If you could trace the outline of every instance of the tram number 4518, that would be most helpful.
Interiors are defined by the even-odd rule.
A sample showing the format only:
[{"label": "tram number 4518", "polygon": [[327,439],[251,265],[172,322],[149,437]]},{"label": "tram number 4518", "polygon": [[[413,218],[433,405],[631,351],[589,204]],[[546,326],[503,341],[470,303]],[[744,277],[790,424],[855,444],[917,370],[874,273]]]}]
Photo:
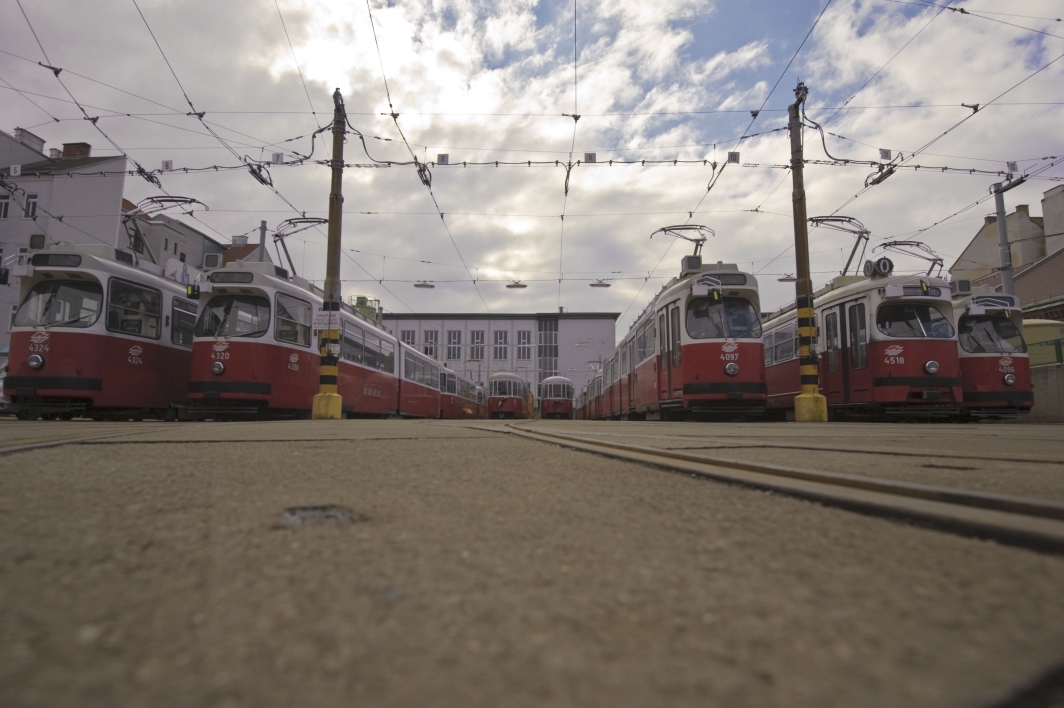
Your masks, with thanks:
[{"label": "tram number 4518", "polygon": [[896,364],[900,365],[905,363],[905,358],[900,356],[895,357],[885,357],[884,362],[886,364]]}]

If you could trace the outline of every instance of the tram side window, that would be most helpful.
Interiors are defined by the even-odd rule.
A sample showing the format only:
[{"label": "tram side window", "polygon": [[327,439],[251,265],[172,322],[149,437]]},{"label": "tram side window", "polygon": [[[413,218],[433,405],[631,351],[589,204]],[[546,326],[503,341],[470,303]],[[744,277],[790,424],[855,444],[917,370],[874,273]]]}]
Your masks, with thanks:
[{"label": "tram side window", "polygon": [[385,372],[390,374],[394,374],[394,343],[381,339],[380,369]]},{"label": "tram side window", "polygon": [[430,380],[430,386],[434,388],[439,388],[439,378],[440,366],[430,363],[428,364],[431,373]]},{"label": "tram side window", "polygon": [[197,307],[195,303],[174,297],[172,303],[171,337],[172,343],[182,346],[192,347],[196,321]]},{"label": "tram side window", "polygon": [[446,392],[453,394],[457,393],[457,382],[455,374],[448,374],[446,382]]},{"label": "tram side window", "polygon": [[678,307],[673,307],[670,312],[670,318],[672,357],[672,366],[677,367],[681,366],[682,362],[680,325],[680,311]]},{"label": "tram side window", "polygon": [[839,370],[839,352],[840,342],[838,320],[838,312],[833,312],[825,315],[825,331],[828,365],[828,371],[836,374]]},{"label": "tram side window", "polygon": [[364,365],[369,368],[374,369],[378,369],[380,364],[380,337],[366,330],[364,337]]},{"label": "tram side window", "polygon": [[666,321],[664,312],[659,315],[658,324],[658,328],[659,354],[664,355],[666,351],[667,340],[665,336]]},{"label": "tram side window", "polygon": [[774,333],[767,333],[763,340],[764,358],[764,362],[766,366],[773,364],[774,340]]},{"label": "tram side window", "polygon": [[307,302],[278,292],[276,296],[275,340],[291,343],[306,347],[311,345],[311,305]]},{"label": "tram side window", "polygon": [[627,343],[622,343],[621,352],[621,373],[628,373],[628,348]]},{"label": "tram side window", "polygon": [[108,330],[154,339],[160,339],[161,302],[161,292],[146,288],[124,281],[112,279],[109,286],[108,307],[106,322]]},{"label": "tram side window", "polygon": [[359,327],[345,321],[341,323],[343,328],[341,349],[343,358],[349,361],[360,364],[363,362],[363,330]]},{"label": "tram side window", "polygon": [[862,369],[868,367],[867,344],[867,322],[865,314],[865,305],[861,303],[849,307],[848,316],[850,359],[851,366],[855,369]]},{"label": "tram side window", "polygon": [[404,378],[411,381],[417,381],[417,362],[409,351],[404,351],[403,362],[403,370]]},{"label": "tram side window", "polygon": [[643,323],[637,330],[636,349],[636,363],[641,362],[647,357],[647,324]]},{"label": "tram side window", "polygon": [[775,335],[774,354],[774,360],[777,362],[788,360],[794,357],[794,345],[795,327],[793,324],[776,331]]}]

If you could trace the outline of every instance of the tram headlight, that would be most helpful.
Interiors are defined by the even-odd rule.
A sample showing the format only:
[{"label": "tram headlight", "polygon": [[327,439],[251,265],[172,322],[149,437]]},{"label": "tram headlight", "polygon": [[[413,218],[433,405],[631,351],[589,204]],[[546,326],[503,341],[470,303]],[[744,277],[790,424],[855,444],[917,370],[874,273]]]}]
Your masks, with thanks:
[{"label": "tram headlight", "polygon": [[724,368],[725,372],[728,376],[736,376],[739,371],[739,367],[737,363],[733,362],[728,362]]},{"label": "tram headlight", "polygon": [[1003,380],[1004,384],[1008,386],[1013,386],[1016,382],[1016,376],[1010,373],[1004,375]]},{"label": "tram headlight", "polygon": [[940,369],[940,366],[938,362],[934,360],[930,360],[925,363],[924,368],[925,372],[930,375],[934,375],[938,373]]},{"label": "tram headlight", "polygon": [[225,370],[225,365],[219,361],[214,361],[211,366],[211,371],[213,375],[219,376],[223,374]]},{"label": "tram headlight", "polygon": [[43,357],[38,354],[33,354],[28,357],[27,361],[27,365],[33,370],[37,370],[41,369],[44,365],[45,361]]}]

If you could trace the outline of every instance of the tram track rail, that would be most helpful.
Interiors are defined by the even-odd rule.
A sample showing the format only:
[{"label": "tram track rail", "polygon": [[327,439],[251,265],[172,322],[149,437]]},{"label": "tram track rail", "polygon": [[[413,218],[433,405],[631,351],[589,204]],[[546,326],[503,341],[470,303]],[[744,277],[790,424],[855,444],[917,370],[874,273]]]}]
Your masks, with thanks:
[{"label": "tram track rail", "polygon": [[[808,500],[868,515],[900,520],[920,526],[1052,554],[1064,555],[1064,503],[1033,498],[989,493],[886,479],[877,477],[799,468],[762,462],[686,452],[682,450],[657,448],[552,431],[531,429],[528,424],[510,423],[504,431],[524,438],[647,465],[700,478],[745,486]],[[836,451],[828,446],[823,451]]]}]

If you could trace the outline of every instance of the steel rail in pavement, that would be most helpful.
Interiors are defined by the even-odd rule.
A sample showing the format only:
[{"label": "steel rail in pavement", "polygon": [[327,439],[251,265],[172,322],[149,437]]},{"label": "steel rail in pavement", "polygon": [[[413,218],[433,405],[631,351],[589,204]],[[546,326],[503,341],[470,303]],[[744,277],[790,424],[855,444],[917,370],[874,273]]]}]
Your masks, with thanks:
[{"label": "steel rail in pavement", "polygon": [[759,462],[692,454],[609,441],[596,440],[577,435],[529,429],[511,422],[504,430],[510,434],[616,458],[650,465],[699,477],[764,489],[876,516],[903,519],[947,531],[1045,552],[1064,554],[1064,504],[1052,501],[904,482],[866,476],[795,468]]}]

